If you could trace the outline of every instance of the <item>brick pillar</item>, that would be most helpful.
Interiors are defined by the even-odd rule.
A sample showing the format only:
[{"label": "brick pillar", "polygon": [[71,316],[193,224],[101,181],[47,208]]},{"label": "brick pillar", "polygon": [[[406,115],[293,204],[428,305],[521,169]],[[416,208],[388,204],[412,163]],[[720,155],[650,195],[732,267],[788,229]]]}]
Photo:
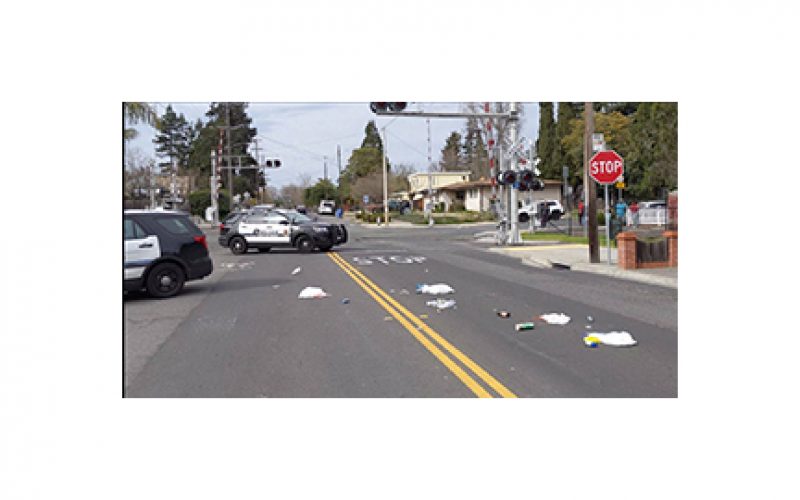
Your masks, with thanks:
[{"label": "brick pillar", "polygon": [[669,230],[664,232],[664,236],[667,240],[668,246],[668,265],[671,267],[678,267],[678,232],[673,230]]},{"label": "brick pillar", "polygon": [[621,232],[617,234],[618,262],[618,266],[622,269],[636,269],[636,234],[632,232]]}]

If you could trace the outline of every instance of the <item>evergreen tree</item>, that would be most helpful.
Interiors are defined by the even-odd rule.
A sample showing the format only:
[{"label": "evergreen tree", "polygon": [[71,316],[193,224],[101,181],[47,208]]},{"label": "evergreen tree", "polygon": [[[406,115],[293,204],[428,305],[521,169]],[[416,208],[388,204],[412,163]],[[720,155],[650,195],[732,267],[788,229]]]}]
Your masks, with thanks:
[{"label": "evergreen tree", "polygon": [[463,148],[463,157],[465,167],[470,171],[472,180],[477,180],[482,177],[489,178],[488,152],[482,135],[480,125],[476,117],[469,117],[467,120],[467,125]]},{"label": "evergreen tree", "polygon": [[561,177],[561,169],[558,163],[558,157],[556,139],[556,129],[553,114],[553,102],[539,102],[540,114],[540,119],[538,135],[536,143],[536,153],[541,162],[538,167],[541,172],[541,177],[549,179],[557,179]]},{"label": "evergreen tree", "polygon": [[[353,150],[345,168],[338,179],[339,185],[338,193],[342,200],[359,201],[353,199],[352,187],[357,183],[359,179],[381,172],[383,161],[383,145],[377,128],[374,121],[370,120],[365,128],[365,135],[360,148]],[[391,168],[388,158],[386,162],[388,172]]]},{"label": "evergreen tree", "polygon": [[365,136],[361,144],[361,148],[375,148],[382,152],[383,150],[383,146],[381,138],[374,120],[370,120],[365,128]]},{"label": "evergreen tree", "polygon": [[158,163],[162,172],[172,173],[173,161],[177,161],[179,167],[187,165],[190,148],[192,132],[192,128],[188,123],[183,114],[177,115],[171,106],[172,105],[168,105],[163,115],[160,119],[157,125],[157,134],[153,140],[157,156],[166,160]]},{"label": "evergreen tree", "polygon": [[439,171],[456,171],[464,169],[464,161],[461,152],[462,148],[461,143],[461,136],[458,132],[453,131],[446,141],[444,148],[441,151],[442,158],[439,164]]},{"label": "evergreen tree", "polygon": [[572,130],[572,120],[579,119],[579,113],[574,103],[568,102],[559,102],[557,111],[556,134],[556,163],[559,167],[568,166],[570,174],[568,181],[574,188],[583,181],[582,157],[576,157],[568,146],[564,142],[565,138],[569,136]]},{"label": "evergreen tree", "polygon": [[[226,107],[230,110],[230,126],[235,127],[230,130],[231,156],[242,156],[241,166],[256,165],[256,160],[248,153],[248,148],[253,139],[257,134],[257,129],[250,126],[253,121],[247,114],[248,103],[211,103],[206,115],[209,119],[207,123],[198,130],[199,120],[195,125],[195,139],[191,145],[188,162],[190,170],[201,178],[201,185],[205,185],[205,180],[211,175],[210,166],[210,156],[212,151],[217,151],[220,139],[220,130],[222,130],[222,155],[227,155],[228,138],[226,137],[224,128],[227,124]],[[246,179],[246,183],[234,184],[234,194],[241,194],[245,190],[251,193],[257,192],[257,170],[242,170],[239,175]],[[228,180],[227,171],[223,170],[222,181],[226,188]],[[219,160],[222,166],[227,166],[228,162],[224,158]],[[235,167],[240,164],[235,158],[230,164]]]},{"label": "evergreen tree", "polygon": [[628,192],[634,198],[642,199],[660,197],[662,189],[672,190],[677,188],[678,135],[678,115],[677,102],[644,102],[638,104],[636,113],[631,117],[630,132],[626,146],[625,165],[625,176]]}]

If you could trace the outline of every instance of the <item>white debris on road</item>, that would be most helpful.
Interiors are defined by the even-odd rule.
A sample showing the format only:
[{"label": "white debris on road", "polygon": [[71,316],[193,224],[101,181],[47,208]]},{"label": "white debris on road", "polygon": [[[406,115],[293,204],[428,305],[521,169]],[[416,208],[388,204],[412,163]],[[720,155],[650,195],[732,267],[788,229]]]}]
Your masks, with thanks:
[{"label": "white debris on road", "polygon": [[564,325],[570,322],[570,317],[563,313],[549,313],[538,316],[538,317],[549,324]]},{"label": "white debris on road", "polygon": [[219,264],[220,268],[227,269],[232,269],[243,270],[251,268],[255,263],[251,261],[246,262],[222,262]]},{"label": "white debris on road", "polygon": [[440,295],[453,293],[455,292],[453,288],[446,284],[442,283],[431,285],[426,284],[417,284],[416,289],[416,293],[421,294]]},{"label": "white debris on road", "polygon": [[426,306],[434,307],[439,311],[455,307],[456,301],[452,299],[437,299],[426,302]]},{"label": "white debris on road", "polygon": [[298,267],[294,269],[291,274],[294,275],[296,275],[302,271],[302,267]]},{"label": "white debris on road", "polygon": [[637,345],[637,341],[627,331],[614,331],[607,333],[592,333],[584,337],[585,344],[590,347],[594,347],[598,344],[602,344],[617,347],[627,347]]},{"label": "white debris on road", "polygon": [[302,290],[298,296],[298,299],[311,299],[324,298],[330,296],[320,288],[316,287],[307,287]]}]

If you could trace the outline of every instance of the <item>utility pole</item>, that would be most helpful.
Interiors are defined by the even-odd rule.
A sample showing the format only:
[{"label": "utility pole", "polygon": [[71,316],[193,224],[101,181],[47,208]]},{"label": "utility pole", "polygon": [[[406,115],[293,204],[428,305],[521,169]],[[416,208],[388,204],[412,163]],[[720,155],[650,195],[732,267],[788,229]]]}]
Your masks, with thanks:
[{"label": "utility pole", "polygon": [[[511,228],[510,239],[510,244],[517,244],[521,243],[519,230],[518,211],[518,190],[511,187],[509,189],[509,208],[507,212],[509,215]],[[509,110],[510,112],[508,127],[509,125],[509,139],[512,145],[516,144],[518,136],[519,119],[518,112],[518,103],[511,101]],[[519,169],[519,163],[514,155],[510,160],[511,164],[511,169],[518,173]]]},{"label": "utility pole", "polygon": [[148,166],[149,189],[150,201],[150,210],[155,209],[155,197],[154,180],[154,176],[153,171],[154,163],[150,162]]},{"label": "utility pole", "polygon": [[326,181],[328,180],[327,171],[327,156],[323,156],[324,170],[324,175],[323,179]]},{"label": "utility pole", "polygon": [[176,198],[176,175],[178,166],[178,162],[177,158],[172,158],[172,167],[170,189],[170,195],[173,205]]},{"label": "utility pole", "polygon": [[[337,155],[338,175],[340,179],[342,169],[341,166],[341,146],[337,144]],[[338,177],[337,180],[338,182]]]},{"label": "utility pole", "polygon": [[386,126],[382,127],[383,135],[383,151],[382,158],[383,180],[383,193],[384,215],[384,227],[388,227],[388,188],[387,175],[386,160],[388,144],[387,143],[387,139]]},{"label": "utility pole", "polygon": [[[491,203],[494,204],[493,209],[497,217],[499,217],[500,213],[497,195],[496,177],[497,171],[495,163],[495,143],[492,125],[492,120],[487,118],[485,124],[487,151],[487,157],[489,165],[490,178],[491,182]],[[490,102],[484,102],[484,113],[490,113]]]},{"label": "utility pole", "polygon": [[[263,203],[263,193],[266,187],[266,173],[264,170],[262,173],[260,170],[256,172],[256,181],[258,185],[258,190],[259,194],[258,199],[259,203]],[[257,167],[261,165],[260,156],[260,148],[258,144],[259,140],[257,137],[253,139],[256,163]],[[261,188],[258,176],[259,172],[261,172],[263,176],[265,181],[265,187]]]},{"label": "utility pole", "polygon": [[258,146],[259,140],[256,136],[256,138],[253,138],[254,147],[252,148],[255,150],[255,154],[256,164],[260,165],[260,154],[261,148]]},{"label": "utility pole", "polygon": [[211,183],[211,204],[213,212],[213,222],[215,226],[219,223],[219,210],[218,201],[217,178],[217,156],[215,151],[211,151],[211,170],[212,174],[210,179]]},{"label": "utility pole", "polygon": [[[227,153],[227,166],[232,168],[231,130],[232,132],[230,116],[230,103],[226,102],[225,104],[226,110],[226,131]],[[233,210],[233,198],[234,194],[233,183],[233,169],[228,167],[228,176],[229,198],[230,198],[229,205],[229,210]]]},{"label": "utility pole", "polygon": [[428,118],[426,119],[427,125],[427,143],[428,175],[428,195],[430,206],[430,213],[429,217],[432,218],[433,209],[432,178],[432,172],[433,166],[432,157],[431,132],[430,119]]},{"label": "utility pole", "polygon": [[584,183],[585,209],[586,225],[588,232],[590,259],[590,263],[600,263],[599,253],[597,219],[596,200],[596,188],[594,180],[589,176],[590,160],[593,154],[592,149],[592,135],[594,132],[594,114],[592,102],[584,102],[585,129],[584,134]]}]

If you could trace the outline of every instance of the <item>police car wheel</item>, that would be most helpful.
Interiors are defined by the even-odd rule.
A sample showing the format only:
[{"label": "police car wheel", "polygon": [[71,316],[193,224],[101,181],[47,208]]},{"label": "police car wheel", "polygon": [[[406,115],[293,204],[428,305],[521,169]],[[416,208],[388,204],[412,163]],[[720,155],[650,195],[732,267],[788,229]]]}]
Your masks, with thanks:
[{"label": "police car wheel", "polygon": [[265,253],[270,251],[272,249],[269,247],[261,247],[263,248],[258,248],[258,251],[261,253]]},{"label": "police car wheel", "polygon": [[148,293],[152,296],[159,298],[166,298],[176,295],[183,287],[185,280],[185,276],[183,271],[177,264],[171,263],[163,263],[154,267],[148,275],[146,286]]},{"label": "police car wheel", "polygon": [[230,248],[233,254],[239,255],[246,253],[247,249],[247,242],[243,239],[245,238],[237,237],[231,240],[230,244]]},{"label": "police car wheel", "polygon": [[300,236],[296,242],[296,246],[299,252],[304,253],[310,253],[313,249],[313,243],[310,238],[304,236]]}]

